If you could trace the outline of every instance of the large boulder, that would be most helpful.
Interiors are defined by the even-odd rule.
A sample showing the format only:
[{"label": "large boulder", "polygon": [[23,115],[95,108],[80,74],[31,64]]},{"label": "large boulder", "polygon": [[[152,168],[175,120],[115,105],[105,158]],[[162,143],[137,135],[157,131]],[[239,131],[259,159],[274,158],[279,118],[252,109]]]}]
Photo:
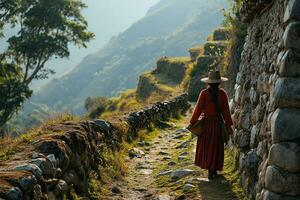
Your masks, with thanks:
[{"label": "large boulder", "polygon": [[280,194],[268,191],[263,191],[262,194],[262,200],[299,200],[299,197],[290,196],[282,194]]},{"label": "large boulder", "polygon": [[296,140],[300,138],[300,122],[299,124],[300,116],[300,109],[277,109],[273,115],[272,118],[271,123],[271,127],[272,137],[273,143],[285,142],[286,141]]},{"label": "large boulder", "polygon": [[279,64],[279,72],[280,76],[285,77],[299,77],[300,75],[300,55],[293,50],[291,49],[288,50],[283,53],[278,55],[280,56],[278,66]]},{"label": "large boulder", "polygon": [[293,22],[289,24],[286,29],[283,38],[283,42],[285,49],[294,49],[299,50],[300,48],[300,22]]},{"label": "large boulder", "polygon": [[284,16],[284,22],[286,22],[290,20],[296,20],[300,21],[300,11],[299,13],[300,8],[300,4],[299,0],[290,0],[286,8]]},{"label": "large boulder", "polygon": [[300,108],[300,79],[298,78],[279,78],[276,82],[274,91],[273,102],[274,102],[276,107],[281,108],[291,108],[289,107],[296,108]]},{"label": "large boulder", "polygon": [[300,145],[296,143],[286,142],[283,143],[275,144],[271,147],[269,155],[269,164],[271,165],[275,165],[279,167],[289,171],[290,172],[300,172]]},{"label": "large boulder", "polygon": [[280,169],[277,167],[273,166],[269,166],[267,169],[265,179],[266,189],[273,192],[278,193],[283,193],[288,195],[295,196],[300,195],[300,174],[289,173]]}]

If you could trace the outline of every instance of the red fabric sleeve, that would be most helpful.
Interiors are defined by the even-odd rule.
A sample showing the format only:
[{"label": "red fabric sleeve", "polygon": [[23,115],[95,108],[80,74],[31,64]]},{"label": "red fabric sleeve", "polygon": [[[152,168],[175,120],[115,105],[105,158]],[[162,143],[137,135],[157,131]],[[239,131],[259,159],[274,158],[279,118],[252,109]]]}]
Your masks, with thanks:
[{"label": "red fabric sleeve", "polygon": [[202,90],[198,98],[198,100],[194,109],[192,116],[190,120],[190,124],[192,124],[192,125],[196,122],[197,122],[198,119],[202,113],[204,109],[205,103],[205,94]]},{"label": "red fabric sleeve", "polygon": [[233,125],[233,121],[231,116],[228,100],[228,96],[226,92],[227,91],[222,90],[224,91],[222,107],[222,114],[224,119],[227,126],[229,127]]}]

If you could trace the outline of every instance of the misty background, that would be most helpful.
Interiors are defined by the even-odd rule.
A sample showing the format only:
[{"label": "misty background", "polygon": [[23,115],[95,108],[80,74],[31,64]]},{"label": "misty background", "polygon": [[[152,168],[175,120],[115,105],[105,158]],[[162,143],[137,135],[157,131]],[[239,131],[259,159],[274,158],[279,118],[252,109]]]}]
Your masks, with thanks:
[{"label": "misty background", "polygon": [[[88,49],[70,46],[70,57],[66,59],[53,59],[46,63],[46,68],[54,69],[57,73],[46,80],[34,80],[31,88],[34,92],[31,98],[25,102],[22,108],[18,113],[8,124],[8,128],[20,132],[39,124],[45,119],[55,114],[66,112],[78,115],[84,115],[86,111],[84,104],[88,97],[97,97],[101,96],[106,98],[119,96],[120,92],[136,88],[140,74],[156,68],[156,61],[163,56],[177,57],[189,56],[188,48],[203,44],[214,30],[222,25],[223,15],[220,9],[228,7],[228,0],[212,0],[208,2],[203,0],[83,0],[88,7],[82,11],[88,23],[88,30],[95,34],[95,39],[88,43]],[[7,28],[6,33],[6,38],[0,38],[0,50],[5,49],[5,41],[10,35],[14,34],[14,30]]]},{"label": "misty background", "polygon": [[[39,89],[54,78],[57,78],[72,70],[83,58],[90,54],[94,54],[104,46],[112,37],[117,35],[128,28],[134,23],[145,16],[150,7],[157,3],[160,0],[83,0],[87,7],[83,11],[83,15],[86,19],[88,23],[88,30],[95,34],[95,38],[89,43],[87,48],[79,48],[75,46],[70,46],[70,57],[63,59],[53,59],[46,63],[46,67],[55,70],[56,74],[52,75],[49,79],[43,80],[34,80],[32,86],[35,91]],[[17,32],[9,27],[5,28],[5,38],[0,38],[0,51],[3,51],[7,46],[6,41],[8,37],[16,33]]]}]

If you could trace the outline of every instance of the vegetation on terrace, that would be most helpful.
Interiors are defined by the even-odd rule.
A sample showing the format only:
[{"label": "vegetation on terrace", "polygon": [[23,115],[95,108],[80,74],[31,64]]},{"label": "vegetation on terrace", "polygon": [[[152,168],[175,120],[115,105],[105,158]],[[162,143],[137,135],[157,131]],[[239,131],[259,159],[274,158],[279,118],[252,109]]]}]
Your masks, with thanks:
[{"label": "vegetation on terrace", "polygon": [[[225,48],[229,42],[223,41],[209,41],[212,39],[216,39],[215,34],[210,36],[209,40],[204,47],[199,46],[199,55],[195,62],[191,62],[190,58],[182,57],[170,57],[159,60],[164,63],[155,70],[146,73],[141,76],[147,80],[149,85],[153,86],[150,93],[146,98],[142,98],[140,93],[135,88],[121,93],[120,97],[110,98],[99,97],[93,98],[88,98],[84,104],[88,112],[88,118],[99,118],[110,119],[122,115],[131,111],[141,109],[145,106],[156,101],[162,101],[169,97],[187,90],[190,81],[193,76],[200,77],[199,71],[196,71],[198,66],[207,67],[204,69],[211,67],[216,59],[218,59],[218,65],[223,59],[223,53],[227,56]],[[99,166],[99,170],[91,174],[89,189],[90,195],[94,198],[98,198],[110,192],[103,184],[109,185],[111,181],[122,180],[127,173],[127,166],[125,162],[125,158],[127,153],[130,148],[139,146],[140,141],[151,143],[159,134],[162,130],[154,129],[141,131],[138,138],[131,143],[123,143],[120,152],[116,153],[106,149],[102,152],[107,162],[106,166]],[[9,159],[15,154],[25,149],[28,144],[38,137],[45,134],[52,134],[47,127],[67,121],[71,121],[78,120],[74,116],[66,114],[49,120],[40,127],[31,130],[19,138],[15,139],[7,137],[0,140],[0,161],[4,161]],[[229,196],[233,194],[237,195],[240,200],[244,198],[240,187],[238,183],[239,176],[235,169],[236,160],[234,154],[227,149],[226,155],[224,177],[228,182],[223,186],[216,184],[200,186],[210,195],[217,189],[222,191],[232,187],[233,193],[228,194]],[[184,67],[184,72],[179,79],[172,77],[171,79],[168,73],[178,73],[173,67],[179,65]],[[156,183],[162,188],[166,186],[168,190],[173,189],[165,179],[158,178]],[[160,170],[167,169],[167,165],[159,165],[155,170]],[[181,151],[171,153],[175,160]],[[71,195],[74,199],[81,198],[71,191]],[[204,59],[210,59],[214,62],[210,64],[204,62]],[[228,30],[223,29],[219,29],[215,32],[221,33]],[[175,167],[184,167],[182,162]],[[177,123],[187,122],[179,118],[183,121],[174,121]],[[147,90],[141,90],[144,92]]]},{"label": "vegetation on terrace", "polygon": [[[59,114],[48,119],[43,122],[42,125],[38,126],[31,129],[27,132],[16,138],[15,138],[10,135],[4,136],[5,137],[0,137],[0,162],[8,160],[15,154],[23,151],[27,148],[30,143],[40,136],[53,134],[53,131],[50,131],[50,128],[55,125],[60,124],[64,122],[71,121],[78,121],[81,119],[80,118],[68,113],[64,113],[66,114]],[[60,132],[55,132],[58,133]]]},{"label": "vegetation on terrace", "polygon": [[107,98],[103,97],[87,98],[85,102],[85,107],[88,112],[88,116],[92,118],[99,118],[110,119],[116,116],[121,115],[136,110],[141,109],[147,105],[154,103],[158,101],[163,101],[180,94],[186,90],[190,77],[190,75],[194,65],[190,61],[190,57],[164,57],[158,60],[158,67],[153,71],[144,73],[140,76],[140,80],[137,89],[131,89],[120,93],[119,97]]}]

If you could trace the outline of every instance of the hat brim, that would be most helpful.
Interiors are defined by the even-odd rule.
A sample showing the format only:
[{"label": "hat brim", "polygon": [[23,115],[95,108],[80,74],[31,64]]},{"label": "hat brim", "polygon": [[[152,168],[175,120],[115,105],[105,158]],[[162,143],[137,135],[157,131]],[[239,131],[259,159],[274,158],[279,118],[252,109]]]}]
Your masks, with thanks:
[{"label": "hat brim", "polygon": [[205,83],[219,83],[228,81],[228,78],[222,77],[220,78],[222,79],[213,80],[209,80],[209,78],[202,78],[201,81]]}]

